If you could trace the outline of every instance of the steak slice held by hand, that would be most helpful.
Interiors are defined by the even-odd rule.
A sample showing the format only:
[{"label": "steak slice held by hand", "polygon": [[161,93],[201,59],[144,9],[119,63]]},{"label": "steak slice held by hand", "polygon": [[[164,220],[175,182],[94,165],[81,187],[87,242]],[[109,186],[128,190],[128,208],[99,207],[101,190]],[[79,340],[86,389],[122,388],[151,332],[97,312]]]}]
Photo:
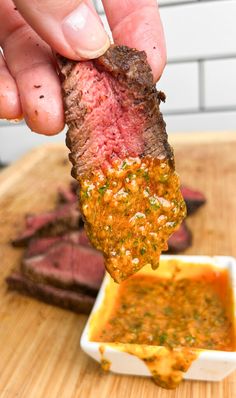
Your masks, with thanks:
[{"label": "steak slice held by hand", "polygon": [[159,110],[160,101],[165,99],[164,94],[157,91],[153,82],[153,77],[145,53],[123,46],[111,46],[104,55],[93,61],[77,62],[59,58],[59,66],[64,77],[63,88],[66,121],[69,126],[67,137],[67,144],[71,150],[70,159],[73,164],[72,174],[78,180],[80,187],[79,199],[87,233],[93,245],[104,254],[106,268],[114,279],[119,282],[131,275],[147,263],[154,267],[158,266],[161,250],[166,249],[168,237],[175,231],[185,215],[185,205],[179,189],[179,180],[174,170],[173,152],[167,141],[165,123]]}]

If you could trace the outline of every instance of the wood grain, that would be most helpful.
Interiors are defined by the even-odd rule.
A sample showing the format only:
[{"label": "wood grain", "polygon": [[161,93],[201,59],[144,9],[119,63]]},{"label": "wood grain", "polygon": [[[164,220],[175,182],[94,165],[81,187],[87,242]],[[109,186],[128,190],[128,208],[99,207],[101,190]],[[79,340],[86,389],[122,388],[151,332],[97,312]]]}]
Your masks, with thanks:
[{"label": "wood grain", "polygon": [[[88,357],[81,351],[79,343],[81,333],[87,317],[74,314],[21,296],[14,292],[7,292],[4,278],[13,269],[18,267],[22,253],[21,249],[13,249],[9,242],[23,226],[24,214],[28,212],[38,212],[54,207],[57,187],[70,181],[70,167],[67,161],[67,149],[62,145],[48,145],[33,151],[0,174],[0,329],[0,398],[9,398],[121,398],[236,398],[236,372],[221,383],[197,382],[185,382],[175,391],[166,391],[155,386],[149,378],[129,377],[103,373],[96,362]],[[203,191],[207,197],[207,205],[195,215],[188,219],[188,223],[194,234],[194,244],[186,253],[201,254],[215,254],[236,255],[235,237],[236,233],[236,134],[186,134],[171,136],[171,141],[175,148],[176,156],[176,166],[183,182]]]}]

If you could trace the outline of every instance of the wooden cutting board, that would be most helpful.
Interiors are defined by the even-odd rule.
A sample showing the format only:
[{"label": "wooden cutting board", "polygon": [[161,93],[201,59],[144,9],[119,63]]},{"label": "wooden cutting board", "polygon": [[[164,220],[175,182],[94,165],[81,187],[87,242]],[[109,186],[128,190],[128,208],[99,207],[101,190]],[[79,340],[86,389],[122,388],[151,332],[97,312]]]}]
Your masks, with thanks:
[{"label": "wooden cutting board", "polygon": [[[11,270],[18,267],[22,251],[11,247],[9,242],[23,226],[25,212],[39,212],[53,207],[58,186],[67,184],[70,179],[70,166],[67,161],[67,149],[62,145],[49,145],[34,150],[0,174],[0,330],[0,398],[125,398],[236,398],[236,372],[221,383],[197,382],[183,382],[176,391],[166,391],[156,386],[149,378],[129,377],[102,373],[98,364],[88,357],[81,351],[79,343],[82,330],[86,321],[86,317],[56,308],[19,295],[14,292],[7,292],[4,280]],[[194,245],[185,253],[200,254],[236,255],[236,133],[210,133],[206,134],[190,134],[174,135],[170,137],[176,153],[176,167],[181,176],[181,181],[203,191],[206,195],[208,204],[195,215],[188,219],[188,223],[194,234]]]}]

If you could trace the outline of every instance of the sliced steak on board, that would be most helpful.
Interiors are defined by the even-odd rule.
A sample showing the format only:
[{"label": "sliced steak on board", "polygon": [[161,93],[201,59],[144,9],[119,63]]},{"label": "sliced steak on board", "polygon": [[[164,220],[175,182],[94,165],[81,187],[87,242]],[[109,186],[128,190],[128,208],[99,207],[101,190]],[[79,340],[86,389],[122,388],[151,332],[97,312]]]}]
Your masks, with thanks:
[{"label": "sliced steak on board", "polygon": [[81,292],[68,290],[69,289],[62,289],[43,283],[32,281],[21,273],[15,272],[6,278],[9,289],[17,290],[22,293],[30,296],[45,302],[51,304],[58,306],[62,308],[71,310],[78,313],[82,313],[89,314],[91,310],[95,300],[95,298],[87,294]]},{"label": "sliced steak on board", "polygon": [[185,215],[185,204],[179,189],[179,180],[174,170],[174,160],[172,150],[168,143],[164,120],[159,110],[160,101],[165,99],[164,94],[157,91],[153,82],[153,77],[145,53],[123,46],[111,46],[104,55],[95,60],[84,62],[75,62],[58,56],[59,66],[64,79],[63,88],[66,121],[69,127],[67,135],[67,144],[71,151],[70,158],[73,165],[72,174],[78,181],[80,186],[79,198],[81,211],[85,221],[85,227],[92,244],[104,254],[106,268],[118,283],[147,264],[158,267],[160,253],[167,248],[167,239],[178,227]]},{"label": "sliced steak on board", "polygon": [[169,238],[168,243],[168,253],[177,253],[182,252],[192,245],[192,234],[185,221],[186,220],[184,220],[177,231]]},{"label": "sliced steak on board", "polygon": [[25,246],[32,237],[39,236],[43,236],[50,237],[61,235],[68,231],[78,229],[81,217],[78,207],[76,203],[67,203],[57,207],[56,209],[46,212],[38,214],[32,214],[26,215],[26,227],[24,231],[17,237],[11,242],[15,246]]},{"label": "sliced steak on board", "polygon": [[59,203],[73,203],[77,202],[77,197],[78,183],[74,180],[70,183],[69,187],[59,187],[58,191],[58,195]]},{"label": "sliced steak on board", "polygon": [[30,240],[26,249],[24,257],[27,258],[42,254],[44,254],[50,247],[56,243],[61,242],[72,242],[70,243],[78,244],[84,246],[91,246],[91,245],[85,232],[84,229],[81,229],[77,231],[73,231],[66,233],[67,234],[56,236],[50,237],[33,238]]},{"label": "sliced steak on board", "polygon": [[98,252],[91,248],[81,246],[70,241],[60,241],[51,245],[41,254],[23,259],[21,268],[24,275],[37,282],[49,284],[62,288],[85,291],[90,293],[96,295],[102,281],[104,274],[104,264],[102,255]]},{"label": "sliced steak on board", "polygon": [[206,199],[205,195],[201,192],[193,189],[187,186],[183,185],[182,187],[181,185],[181,192],[184,198],[186,204],[187,210],[187,215],[190,215],[196,212],[200,207],[206,203]]}]

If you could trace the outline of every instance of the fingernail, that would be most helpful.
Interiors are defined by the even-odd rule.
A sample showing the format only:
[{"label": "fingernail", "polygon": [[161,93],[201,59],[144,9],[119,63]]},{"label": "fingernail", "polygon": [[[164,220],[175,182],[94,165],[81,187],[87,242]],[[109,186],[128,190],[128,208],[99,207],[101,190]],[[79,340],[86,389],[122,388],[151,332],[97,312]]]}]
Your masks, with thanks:
[{"label": "fingernail", "polygon": [[62,23],[62,28],[65,38],[74,51],[82,58],[95,58],[103,54],[108,48],[110,44],[109,38],[104,29],[102,25],[96,16],[92,11],[86,4],[82,2],[73,12],[66,17]]}]

